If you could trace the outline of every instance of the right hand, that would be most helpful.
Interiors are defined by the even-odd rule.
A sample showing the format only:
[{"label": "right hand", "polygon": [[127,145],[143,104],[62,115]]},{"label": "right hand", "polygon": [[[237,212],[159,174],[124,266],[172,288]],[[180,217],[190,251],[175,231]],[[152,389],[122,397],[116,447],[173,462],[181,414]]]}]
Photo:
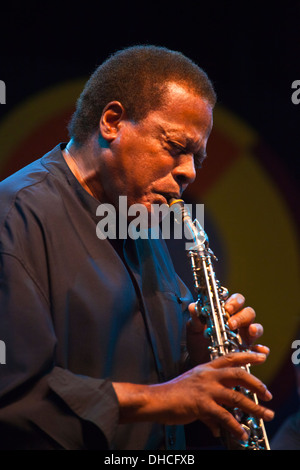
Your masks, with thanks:
[{"label": "right hand", "polygon": [[135,421],[155,421],[164,424],[187,424],[197,420],[204,422],[212,431],[215,436],[219,436],[221,428],[225,429],[237,439],[246,440],[248,435],[230,412],[221,405],[231,408],[237,407],[252,416],[268,421],[272,419],[274,415],[272,411],[255,402],[240,392],[233,390],[234,387],[241,386],[257,394],[259,399],[268,401],[272,398],[271,394],[260,380],[242,368],[247,364],[258,364],[264,362],[267,357],[263,354],[248,352],[237,352],[220,357],[210,362],[197,366],[172,380],[162,384],[148,386],[129,384],[113,384],[119,399],[120,407],[120,414],[122,422]]}]

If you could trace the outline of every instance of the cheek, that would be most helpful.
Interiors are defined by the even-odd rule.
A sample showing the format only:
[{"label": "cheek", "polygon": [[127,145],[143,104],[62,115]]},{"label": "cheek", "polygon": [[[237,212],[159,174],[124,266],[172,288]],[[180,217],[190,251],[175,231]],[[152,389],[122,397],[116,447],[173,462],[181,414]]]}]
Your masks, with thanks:
[{"label": "cheek", "polygon": [[144,185],[156,179],[162,175],[164,170],[160,164],[159,166],[159,161],[157,153],[152,152],[145,148],[141,150],[138,148],[131,147],[126,154],[122,163],[124,174],[128,180],[130,180],[132,184],[137,185]]},{"label": "cheek", "polygon": [[155,138],[146,139],[140,136],[124,135],[122,139],[118,142],[115,150],[116,160],[121,170],[120,175],[124,182],[137,190],[139,187],[141,190],[148,188],[157,181],[167,177],[172,171],[174,164],[174,160],[161,146],[160,142]]}]

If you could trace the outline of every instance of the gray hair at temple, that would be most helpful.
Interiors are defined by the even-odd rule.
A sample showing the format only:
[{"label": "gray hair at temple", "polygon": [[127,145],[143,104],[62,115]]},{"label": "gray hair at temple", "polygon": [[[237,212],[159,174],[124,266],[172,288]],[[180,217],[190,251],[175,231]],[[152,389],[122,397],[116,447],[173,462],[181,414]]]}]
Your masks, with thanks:
[{"label": "gray hair at temple", "polygon": [[69,134],[78,145],[82,145],[98,128],[101,115],[104,108],[111,101],[120,101],[125,109],[127,118],[137,122],[146,117],[149,111],[158,109],[163,103],[165,90],[168,83],[172,81],[188,87],[194,92],[205,100],[213,107],[216,102],[216,95],[213,85],[205,72],[198,65],[181,53],[162,47],[147,45],[140,45],[127,48],[116,52],[98,67],[87,82],[77,102],[76,110],[68,126]]}]

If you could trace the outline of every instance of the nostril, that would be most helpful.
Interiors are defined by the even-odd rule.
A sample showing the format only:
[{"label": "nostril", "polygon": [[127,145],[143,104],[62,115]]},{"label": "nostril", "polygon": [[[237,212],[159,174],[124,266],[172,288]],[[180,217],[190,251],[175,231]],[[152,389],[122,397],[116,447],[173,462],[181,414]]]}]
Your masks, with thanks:
[{"label": "nostril", "polygon": [[189,183],[187,176],[183,175],[176,175],[175,180],[176,178],[176,181],[179,185],[180,187],[187,186]]},{"label": "nostril", "polygon": [[177,183],[181,186],[190,184],[195,180],[196,176],[196,171],[194,161],[194,156],[186,155],[185,154],[185,158],[181,160],[181,162],[174,168],[173,175]]}]

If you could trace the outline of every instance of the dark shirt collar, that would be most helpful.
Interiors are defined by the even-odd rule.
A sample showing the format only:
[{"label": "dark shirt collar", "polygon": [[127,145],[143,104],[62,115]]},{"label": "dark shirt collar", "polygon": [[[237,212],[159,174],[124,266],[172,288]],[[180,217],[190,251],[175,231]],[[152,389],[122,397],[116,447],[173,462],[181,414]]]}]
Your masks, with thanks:
[{"label": "dark shirt collar", "polygon": [[100,203],[83,188],[70,169],[65,160],[61,151],[66,147],[67,143],[59,143],[53,150],[42,157],[41,161],[43,165],[47,168],[50,173],[55,174],[55,176],[66,181],[73,189],[80,200],[95,222],[97,223],[99,220],[96,215],[96,210]]}]

